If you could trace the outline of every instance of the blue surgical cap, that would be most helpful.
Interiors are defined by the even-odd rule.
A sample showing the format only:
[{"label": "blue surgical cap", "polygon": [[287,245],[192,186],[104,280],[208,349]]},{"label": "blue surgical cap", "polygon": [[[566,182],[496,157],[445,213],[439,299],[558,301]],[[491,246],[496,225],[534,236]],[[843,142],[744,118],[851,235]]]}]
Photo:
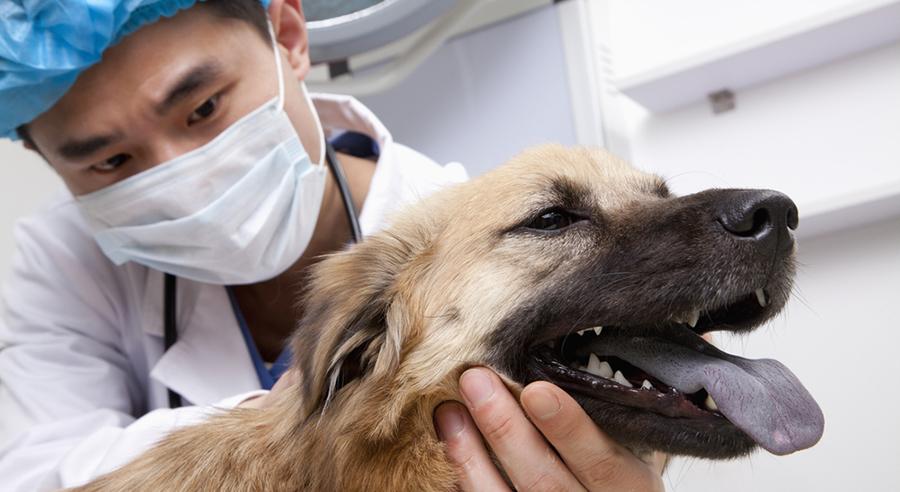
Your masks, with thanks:
[{"label": "blue surgical cap", "polygon": [[[0,0],[0,136],[16,140],[15,128],[32,120],[55,104],[71,87],[80,73],[101,60],[103,52],[122,38],[143,26],[174,14],[195,4],[199,0]],[[270,0],[259,0],[266,8]]]}]

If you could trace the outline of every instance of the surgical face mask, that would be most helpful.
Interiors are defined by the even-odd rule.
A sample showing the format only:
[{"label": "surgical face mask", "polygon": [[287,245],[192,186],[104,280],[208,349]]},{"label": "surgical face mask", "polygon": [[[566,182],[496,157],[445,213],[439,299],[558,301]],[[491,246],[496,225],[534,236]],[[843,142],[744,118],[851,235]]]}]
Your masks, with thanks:
[{"label": "surgical face mask", "polygon": [[[96,241],[107,256],[118,265],[131,261],[181,277],[208,283],[228,285],[255,283],[277,276],[297,261],[307,247],[315,227],[323,195],[326,171],[321,156],[317,164],[312,163],[284,109],[283,69],[270,24],[278,78],[278,95],[233,124],[204,146],[98,191],[77,197],[76,201],[92,228]],[[318,126],[318,137],[323,146],[319,155],[325,155],[322,129],[305,87],[300,86]]]}]

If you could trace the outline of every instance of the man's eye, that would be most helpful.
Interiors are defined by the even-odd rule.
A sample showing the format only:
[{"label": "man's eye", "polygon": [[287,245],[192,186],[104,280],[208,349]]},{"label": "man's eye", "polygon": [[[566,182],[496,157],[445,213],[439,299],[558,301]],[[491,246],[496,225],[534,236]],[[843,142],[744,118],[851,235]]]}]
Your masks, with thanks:
[{"label": "man's eye", "polygon": [[111,157],[100,163],[92,165],[91,168],[94,171],[104,173],[112,172],[132,158],[127,154],[118,154]]},{"label": "man's eye", "polygon": [[219,95],[214,95],[194,110],[188,118],[187,123],[189,126],[210,117],[215,111],[217,107],[219,99]]}]

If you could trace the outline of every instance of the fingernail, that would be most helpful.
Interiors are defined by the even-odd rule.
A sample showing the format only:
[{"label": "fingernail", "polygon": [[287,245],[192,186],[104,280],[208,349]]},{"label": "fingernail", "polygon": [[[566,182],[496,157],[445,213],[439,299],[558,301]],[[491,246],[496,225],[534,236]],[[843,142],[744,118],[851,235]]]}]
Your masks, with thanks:
[{"label": "fingernail", "polygon": [[461,390],[464,397],[472,406],[476,406],[489,400],[494,393],[493,383],[483,369],[470,369],[463,374],[460,381]]},{"label": "fingernail", "polygon": [[436,411],[435,418],[439,434],[442,439],[448,439],[458,436],[464,428],[465,422],[458,404],[445,404]]},{"label": "fingernail", "polygon": [[557,414],[561,407],[559,400],[553,393],[546,389],[542,388],[533,388],[523,393],[522,400],[524,405],[534,417],[543,420],[550,418]]}]

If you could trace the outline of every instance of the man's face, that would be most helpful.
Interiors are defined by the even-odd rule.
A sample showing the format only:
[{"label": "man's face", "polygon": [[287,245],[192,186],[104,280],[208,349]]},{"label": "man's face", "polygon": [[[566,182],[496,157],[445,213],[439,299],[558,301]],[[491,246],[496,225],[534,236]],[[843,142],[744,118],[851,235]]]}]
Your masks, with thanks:
[{"label": "man's face", "polygon": [[[199,4],[191,9],[142,28],[105,52],[102,61],[82,74],[69,92],[48,111],[29,124],[30,136],[39,150],[76,196],[95,191],[204,145],[238,119],[277,95],[277,71],[270,43],[248,22],[218,16],[209,7]],[[290,62],[280,46],[278,54],[283,57],[285,83],[285,108],[304,144],[315,159],[318,153],[312,116],[305,105],[297,83],[298,72],[309,65],[305,49],[301,54],[304,59],[299,68],[295,57]],[[305,47],[305,31],[300,21],[302,43]]]}]

